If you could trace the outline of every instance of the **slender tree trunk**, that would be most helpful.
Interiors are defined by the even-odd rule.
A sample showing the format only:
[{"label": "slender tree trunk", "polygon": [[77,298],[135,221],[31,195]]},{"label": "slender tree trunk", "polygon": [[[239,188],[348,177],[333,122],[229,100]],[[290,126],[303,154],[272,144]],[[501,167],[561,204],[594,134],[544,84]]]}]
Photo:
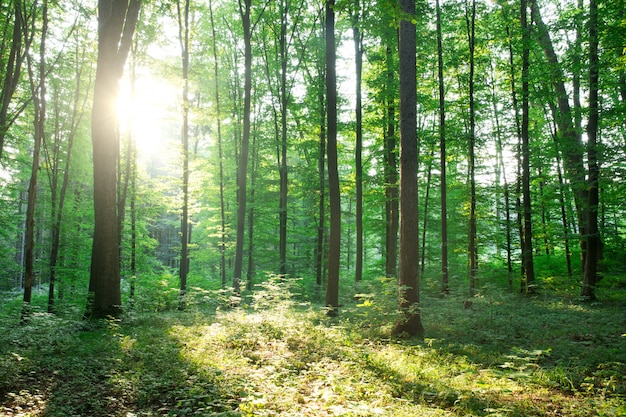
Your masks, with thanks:
[{"label": "slender tree trunk", "polygon": [[[554,146],[556,165],[559,187],[559,199],[561,215],[561,221],[563,228],[563,236],[568,277],[572,277],[573,275],[571,259],[571,253],[569,241],[570,239],[570,226],[567,213],[566,204],[566,186],[564,182],[562,170],[559,146],[557,136],[557,129],[555,125],[552,126],[552,135]],[[551,100],[549,103],[554,122],[556,119],[557,111],[556,106]],[[548,113],[545,109],[543,113]]]},{"label": "slender tree trunk", "polygon": [[447,196],[446,158],[447,158],[446,146],[445,115],[445,87],[443,71],[444,67],[443,56],[441,18],[440,0],[436,0],[436,22],[437,38],[438,72],[439,113],[439,133],[440,155],[440,189],[441,211],[441,268],[442,276],[441,281],[443,294],[449,294],[448,248]]},{"label": "slender tree trunk", "polygon": [[339,302],[338,298],[341,245],[341,206],[338,167],[337,140],[337,102],[336,57],[334,0],[327,0],[325,9],[326,37],[326,87],[327,121],[327,155],[330,210],[330,223],[328,257],[328,274],[326,294],[326,306],[330,316],[338,315]]},{"label": "slender tree trunk", "polygon": [[120,272],[119,257],[119,237],[117,207],[117,178],[116,169],[118,158],[117,116],[115,106],[119,93],[119,83],[131,44],[139,12],[141,0],[98,0],[98,57],[92,109],[92,137],[94,168],[94,229],[88,303],[84,317],[103,318],[109,316],[117,317],[121,312]]},{"label": "slender tree trunk", "polygon": [[[25,262],[25,270],[23,304],[21,319],[23,323],[29,320],[30,312],[30,306],[32,295],[32,288],[34,276],[35,248],[35,208],[37,200],[37,186],[41,146],[45,138],[46,102],[46,44],[48,25],[47,0],[44,0],[42,7],[42,16],[41,39],[39,51],[39,63],[37,77],[35,74],[34,63],[31,56],[27,56],[31,94],[34,106],[34,142],[31,173],[29,184],[26,217]],[[35,23],[33,15],[33,29]]]},{"label": "slender tree trunk", "polygon": [[[58,197],[58,205],[56,205],[56,216],[53,216],[52,237],[49,266],[50,272],[50,279],[48,301],[48,312],[52,313],[54,310],[54,294],[57,275],[57,271],[58,256],[60,244],[61,227],[63,220],[63,213],[69,178],[73,147],[77,129],[82,119],[88,96],[86,95],[81,99],[80,97],[82,86],[81,80],[83,71],[82,64],[79,59],[80,54],[77,53],[76,68],[75,76],[76,82],[74,97],[72,105],[72,113],[70,123],[70,130],[68,134],[65,162],[61,187]],[[51,189],[57,189],[55,184]],[[53,208],[55,199],[53,197]]]},{"label": "slender tree trunk", "polygon": [[280,194],[279,203],[279,253],[280,257],[279,272],[283,277],[287,274],[287,248],[288,180],[287,149],[288,145],[287,140],[287,64],[288,57],[287,48],[287,28],[288,6],[285,0],[281,0],[281,20],[279,40],[281,70],[280,75],[281,133],[279,167]]},{"label": "slender tree trunk", "polygon": [[431,149],[428,161],[426,185],[426,189],[424,199],[423,217],[423,221],[421,233],[421,260],[420,269],[423,276],[425,269],[426,238],[427,226],[428,226],[429,202],[430,194],[433,164],[434,153],[434,149],[435,148]]},{"label": "slender tree trunk", "polygon": [[581,134],[577,132],[572,119],[572,113],[565,84],[565,77],[561,68],[547,27],[542,19],[540,10],[536,0],[530,0],[532,16],[536,29],[536,40],[542,48],[549,65],[550,77],[557,104],[557,116],[558,136],[563,154],[563,160],[565,173],[570,182],[573,193],[579,227],[582,263],[584,265],[585,248],[587,231],[586,220],[583,212],[588,198],[586,175],[586,170],[584,166],[584,148]]},{"label": "slender tree trunk", "polygon": [[212,35],[212,47],[214,70],[214,79],[216,115],[217,134],[219,175],[220,222],[220,241],[219,245],[220,259],[220,271],[222,290],[226,285],[226,214],[225,209],[224,186],[223,151],[221,124],[221,106],[219,90],[220,85],[219,70],[219,62],[217,54],[216,32],[213,14],[212,1],[209,0],[209,13]]},{"label": "slender tree trunk", "polygon": [[599,110],[598,96],[599,88],[599,73],[600,69],[598,47],[598,6],[595,0],[590,0],[589,7],[589,22],[588,27],[589,35],[589,111],[587,128],[588,146],[587,158],[588,164],[588,202],[586,208],[587,234],[587,249],[581,295],[586,298],[591,300],[595,299],[595,287],[599,279],[597,272],[600,249],[601,245],[598,224],[599,188],[598,184],[600,171],[598,153],[598,132]]},{"label": "slender tree trunk", "polygon": [[256,162],[258,158],[257,131],[256,133],[257,125],[255,122],[255,127],[252,136],[252,156],[250,169],[251,173],[250,178],[250,187],[248,221],[248,251],[247,249],[248,261],[246,275],[246,287],[248,291],[252,291],[254,283],[253,276],[254,278],[254,230],[255,208],[255,201],[256,179],[257,175],[256,170]]},{"label": "slender tree trunk", "polygon": [[[400,239],[399,274],[398,282],[399,288],[399,307],[400,315],[392,331],[394,334],[423,335],[424,331],[421,321],[419,301],[419,231],[418,208],[418,180],[417,116],[416,114],[417,100],[416,69],[416,25],[405,17],[400,21],[399,36],[399,71],[400,93]],[[400,0],[399,4],[402,12],[409,18],[415,15],[415,0]]]},{"label": "slender tree trunk", "polygon": [[523,205],[524,220],[523,224],[524,236],[524,243],[523,260],[525,275],[525,283],[524,288],[527,293],[531,293],[535,292],[534,285],[534,269],[532,243],[532,216],[530,186],[530,172],[529,123],[529,71],[530,37],[529,26],[527,20],[527,0],[521,0],[522,51],[522,122],[521,126],[522,142],[522,183]]},{"label": "slender tree trunk", "polygon": [[470,280],[470,297],[474,294],[477,278],[477,271],[478,267],[477,262],[478,258],[477,241],[476,198],[475,163],[475,143],[476,139],[475,128],[475,109],[474,86],[475,58],[475,29],[476,1],[472,0],[471,6],[471,10],[466,10],[466,18],[470,57],[469,92],[469,120],[470,124],[469,137],[469,164],[470,202],[469,227],[469,245],[468,249]]},{"label": "slender tree trunk", "polygon": [[386,96],[385,121],[386,127],[384,141],[384,164],[385,186],[385,215],[386,219],[385,248],[386,276],[393,277],[397,276],[398,253],[399,207],[398,172],[396,126],[396,112],[395,97],[397,93],[395,90],[396,84],[397,74],[394,69],[394,54],[390,38],[387,38],[386,57],[385,62],[387,74]]},{"label": "slender tree trunk", "polygon": [[355,106],[356,128],[355,159],[355,176],[356,198],[356,240],[355,281],[358,282],[362,280],[363,272],[363,177],[362,154],[363,138],[362,115],[362,72],[363,50],[363,34],[359,27],[359,18],[361,13],[359,0],[356,4],[357,9],[353,17],[353,39],[355,51],[355,65],[356,101]]},{"label": "slender tree trunk", "polygon": [[[516,135],[517,139],[516,152],[516,159],[517,163],[515,187],[515,205],[517,229],[520,241],[521,259],[524,259],[524,242],[523,219],[521,197],[522,177],[521,172],[522,168],[521,153],[521,143],[522,139],[521,126],[519,107],[517,96],[517,92],[515,71],[513,45],[511,41],[511,34],[508,25],[506,28],[508,43],[511,97],[513,107]],[[523,292],[524,287],[525,267],[524,262],[522,261],[520,274],[522,278],[520,282],[520,286]]]},{"label": "slender tree trunk", "polygon": [[181,143],[182,145],[182,199],[183,197],[181,212],[181,249],[179,273],[180,282],[179,303],[179,310],[184,310],[186,303],[185,301],[187,289],[187,277],[189,270],[189,256],[188,252],[189,232],[190,225],[188,207],[189,209],[189,109],[190,105],[189,98],[189,16],[190,4],[189,0],[185,0],[181,8],[181,1],[178,0],[176,4],[177,9],[179,32],[179,39],[181,50],[182,78],[183,78],[182,97],[183,104],[182,113]]},{"label": "slender tree trunk", "polygon": [[[507,269],[509,276],[509,287],[511,290],[513,286],[512,277],[512,250],[511,227],[510,199],[509,190],[509,185],[507,180],[506,169],[503,158],[503,153],[502,132],[500,120],[500,113],[498,105],[497,95],[495,85],[495,76],[492,76],[492,88],[491,97],[495,127],[496,154],[497,178],[496,185],[499,186],[501,178],[502,184],[504,201],[505,217],[504,223],[506,239],[506,251]],[[497,220],[500,223],[500,216],[498,213]]]},{"label": "slender tree trunk", "polygon": [[234,292],[238,294],[240,291],[240,283],[242,276],[244,249],[244,243],[246,212],[247,194],[247,178],[248,158],[250,135],[251,116],[252,68],[252,51],[251,42],[252,30],[250,18],[251,12],[251,0],[239,1],[240,14],[242,21],[244,36],[244,97],[243,120],[243,132],[241,142],[241,147],[238,171],[238,199],[237,222],[237,230],[235,260],[233,279],[233,286]]},{"label": "slender tree trunk", "polygon": [[326,186],[325,163],[327,134],[326,127],[326,109],[324,91],[323,87],[325,76],[323,66],[320,67],[320,81],[318,98],[318,102],[320,114],[319,152],[318,153],[318,183],[319,187],[318,210],[317,240],[316,251],[316,282],[318,286],[322,285],[324,278],[324,245],[326,233],[326,219]]}]

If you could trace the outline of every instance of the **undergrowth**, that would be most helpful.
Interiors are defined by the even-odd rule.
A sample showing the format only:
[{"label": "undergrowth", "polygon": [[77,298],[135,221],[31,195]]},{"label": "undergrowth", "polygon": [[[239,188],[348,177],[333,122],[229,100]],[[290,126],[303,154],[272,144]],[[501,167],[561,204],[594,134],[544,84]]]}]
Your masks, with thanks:
[{"label": "undergrowth", "polygon": [[321,307],[302,294],[310,293],[299,280],[273,277],[234,303],[232,293],[195,291],[186,311],[130,312],[123,319],[87,323],[36,311],[27,325],[18,325],[13,306],[6,305],[0,318],[0,415],[15,416],[466,416],[626,416],[626,308],[622,302],[588,304],[548,295],[529,298],[486,287],[469,303],[461,293],[440,297],[434,291],[423,294],[422,315],[427,337],[420,341],[389,338],[395,311],[394,283],[386,279],[367,281],[343,293],[341,313],[338,318],[328,318]]}]

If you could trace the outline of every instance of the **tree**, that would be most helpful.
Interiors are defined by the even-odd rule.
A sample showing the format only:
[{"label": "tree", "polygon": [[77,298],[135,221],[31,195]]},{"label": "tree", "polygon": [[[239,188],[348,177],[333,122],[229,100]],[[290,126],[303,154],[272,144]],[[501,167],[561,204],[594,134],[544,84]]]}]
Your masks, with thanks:
[{"label": "tree", "polygon": [[190,105],[189,98],[189,35],[190,31],[189,24],[189,18],[190,4],[189,0],[185,0],[181,8],[181,1],[177,0],[176,6],[177,10],[179,34],[179,40],[181,51],[182,79],[183,79],[182,96],[182,124],[181,133],[182,155],[182,195],[183,199],[181,213],[181,250],[179,271],[180,283],[180,298],[179,309],[184,309],[187,289],[187,277],[189,270],[189,256],[188,249],[190,224],[189,219],[189,109]]},{"label": "tree", "polygon": [[116,103],[119,95],[119,83],[130,48],[142,0],[98,0],[98,52],[92,111],[92,137],[94,172],[94,229],[88,302],[85,317],[100,318],[111,316],[117,317],[121,312],[120,267],[119,258],[119,230],[117,208],[117,163],[119,156],[119,147],[117,133]]},{"label": "tree", "polygon": [[356,91],[355,112],[356,124],[355,131],[356,135],[355,148],[356,213],[356,251],[355,274],[355,281],[358,282],[362,280],[363,270],[363,165],[362,161],[363,145],[362,82],[363,52],[363,33],[360,27],[360,20],[362,12],[361,7],[360,0],[357,0],[355,4],[356,11],[351,11],[353,39],[355,54],[355,75]]},{"label": "tree", "polygon": [[521,127],[522,149],[522,183],[523,205],[523,232],[524,230],[523,240],[524,290],[530,293],[534,292],[534,283],[535,277],[534,272],[532,234],[532,215],[530,185],[530,156],[529,133],[529,59],[530,52],[529,35],[529,29],[527,19],[527,4],[526,0],[521,0],[521,12],[520,19],[522,31],[522,120]]},{"label": "tree", "polygon": [[212,52],[214,68],[214,93],[217,131],[218,159],[219,170],[218,174],[219,178],[220,229],[220,240],[219,244],[220,258],[220,272],[222,288],[225,288],[226,282],[226,216],[225,212],[224,181],[223,150],[222,137],[221,104],[219,90],[219,65],[217,48],[216,33],[212,3],[213,2],[209,1],[209,14],[211,26],[212,44]]},{"label": "tree", "polygon": [[235,293],[239,293],[243,266],[245,224],[246,214],[247,192],[247,173],[249,146],[250,139],[252,76],[252,52],[251,39],[252,35],[251,14],[251,0],[239,0],[239,11],[243,27],[244,41],[244,96],[243,119],[243,132],[242,136],[237,179],[238,192],[237,197],[238,202],[237,217],[236,247],[233,280],[233,286]]},{"label": "tree", "polygon": [[[35,247],[35,208],[37,200],[38,177],[40,156],[42,143],[45,138],[46,102],[46,42],[48,26],[48,2],[44,1],[42,9],[41,35],[39,49],[39,62],[37,75],[35,75],[35,64],[31,55],[27,55],[27,62],[30,87],[34,109],[34,142],[31,173],[28,190],[28,197],[26,219],[25,248],[25,270],[22,321],[29,320],[30,308],[34,270],[35,255],[34,251]],[[34,32],[36,16],[33,12],[32,21],[27,23],[32,26]]]},{"label": "tree", "polygon": [[444,71],[442,40],[441,13],[439,0],[436,0],[436,20],[437,42],[438,70],[438,86],[439,108],[439,133],[440,155],[440,189],[441,211],[441,260],[442,282],[442,293],[447,294],[449,291],[448,249],[447,195],[446,160],[447,157],[446,148],[445,115],[445,88],[443,71]]},{"label": "tree", "polygon": [[[53,151],[47,150],[47,165],[50,171],[49,176],[51,199],[51,212],[52,222],[49,269],[50,276],[49,281],[48,311],[53,313],[55,301],[55,288],[57,277],[57,268],[61,238],[61,228],[63,221],[65,204],[70,178],[70,170],[73,150],[78,128],[84,115],[89,94],[84,92],[83,81],[86,71],[85,47],[80,48],[77,38],[75,47],[74,76],[74,91],[70,106],[60,98],[61,92],[55,91],[53,95],[53,100],[55,124]],[[61,153],[62,135],[61,119],[65,116],[63,110],[70,107],[72,112],[68,117],[68,122],[65,152],[65,162],[63,168],[60,167],[62,157]],[[62,179],[58,178],[62,171]],[[57,91],[62,87],[57,86]]]},{"label": "tree", "polygon": [[598,46],[598,6],[595,0],[590,0],[589,9],[589,21],[588,25],[589,37],[589,112],[586,134],[588,138],[587,148],[588,178],[588,199],[586,207],[587,239],[584,274],[581,295],[592,300],[595,299],[595,286],[598,280],[597,274],[599,255],[601,246],[598,223],[599,193],[599,180],[600,174],[598,136],[599,110],[599,74],[600,68]]},{"label": "tree", "polygon": [[399,305],[400,315],[393,330],[394,334],[422,335],[424,331],[421,321],[419,301],[419,232],[418,209],[418,159],[416,111],[417,105],[416,62],[416,29],[413,21],[415,14],[415,0],[400,0],[399,2],[403,15],[400,21],[399,36],[400,123],[400,244],[398,286],[399,284]]},{"label": "tree", "polygon": [[335,28],[334,0],[327,0],[325,8],[326,42],[326,97],[327,131],[327,157],[330,212],[330,222],[328,256],[328,273],[326,295],[326,305],[329,315],[333,316],[338,314],[339,300],[338,301],[341,245],[341,206],[338,167],[337,140],[337,94]]},{"label": "tree", "polygon": [[469,136],[469,157],[468,166],[469,174],[470,196],[469,231],[469,242],[468,249],[470,281],[470,296],[474,294],[477,277],[478,261],[477,238],[476,199],[476,188],[475,171],[476,167],[475,158],[476,136],[476,118],[474,88],[475,56],[475,31],[476,9],[476,1],[472,0],[470,11],[466,2],[466,20],[469,49],[469,63],[470,67],[469,80],[469,121],[470,125]]}]

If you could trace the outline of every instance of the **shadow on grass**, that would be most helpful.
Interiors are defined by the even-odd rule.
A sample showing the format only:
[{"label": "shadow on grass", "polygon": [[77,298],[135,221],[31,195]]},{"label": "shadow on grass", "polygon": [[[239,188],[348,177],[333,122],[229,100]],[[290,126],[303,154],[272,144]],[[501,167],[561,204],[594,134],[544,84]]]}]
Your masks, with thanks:
[{"label": "shadow on grass", "polygon": [[[26,411],[31,415],[62,416],[118,416],[205,415],[238,416],[237,405],[242,393],[236,382],[228,380],[218,368],[199,367],[185,360],[180,353],[181,346],[170,331],[171,326],[187,318],[182,314],[165,314],[144,319],[133,320],[123,325],[115,321],[85,324],[81,323],[68,324],[52,316],[42,315],[26,328],[16,329],[12,346],[8,346],[8,354],[14,353],[14,364],[0,371],[13,372],[13,376],[0,385],[0,405],[3,415],[20,415]],[[29,331],[33,333],[26,341],[19,337]]]}]

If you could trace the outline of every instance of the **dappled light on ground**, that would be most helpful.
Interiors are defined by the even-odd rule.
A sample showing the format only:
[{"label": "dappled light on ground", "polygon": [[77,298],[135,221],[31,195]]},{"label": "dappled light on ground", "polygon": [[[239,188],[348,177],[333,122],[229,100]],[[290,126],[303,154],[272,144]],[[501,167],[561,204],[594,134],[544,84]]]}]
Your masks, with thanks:
[{"label": "dappled light on ground", "polygon": [[276,294],[281,288],[275,288],[233,309],[224,304],[216,310],[192,304],[188,311],[133,315],[121,320],[104,321],[99,325],[70,321],[45,314],[36,314],[29,325],[6,327],[10,330],[1,337],[0,404],[3,416],[283,416],[621,416],[626,412],[626,347],[624,306],[612,303],[591,305],[553,298],[530,298],[484,292],[474,299],[470,310],[464,308],[462,297],[428,298],[424,300],[426,339],[390,339],[383,323],[389,322],[388,301],[375,289],[359,294],[357,303],[346,301],[338,318],[328,319],[320,306],[296,300],[288,294]]}]

